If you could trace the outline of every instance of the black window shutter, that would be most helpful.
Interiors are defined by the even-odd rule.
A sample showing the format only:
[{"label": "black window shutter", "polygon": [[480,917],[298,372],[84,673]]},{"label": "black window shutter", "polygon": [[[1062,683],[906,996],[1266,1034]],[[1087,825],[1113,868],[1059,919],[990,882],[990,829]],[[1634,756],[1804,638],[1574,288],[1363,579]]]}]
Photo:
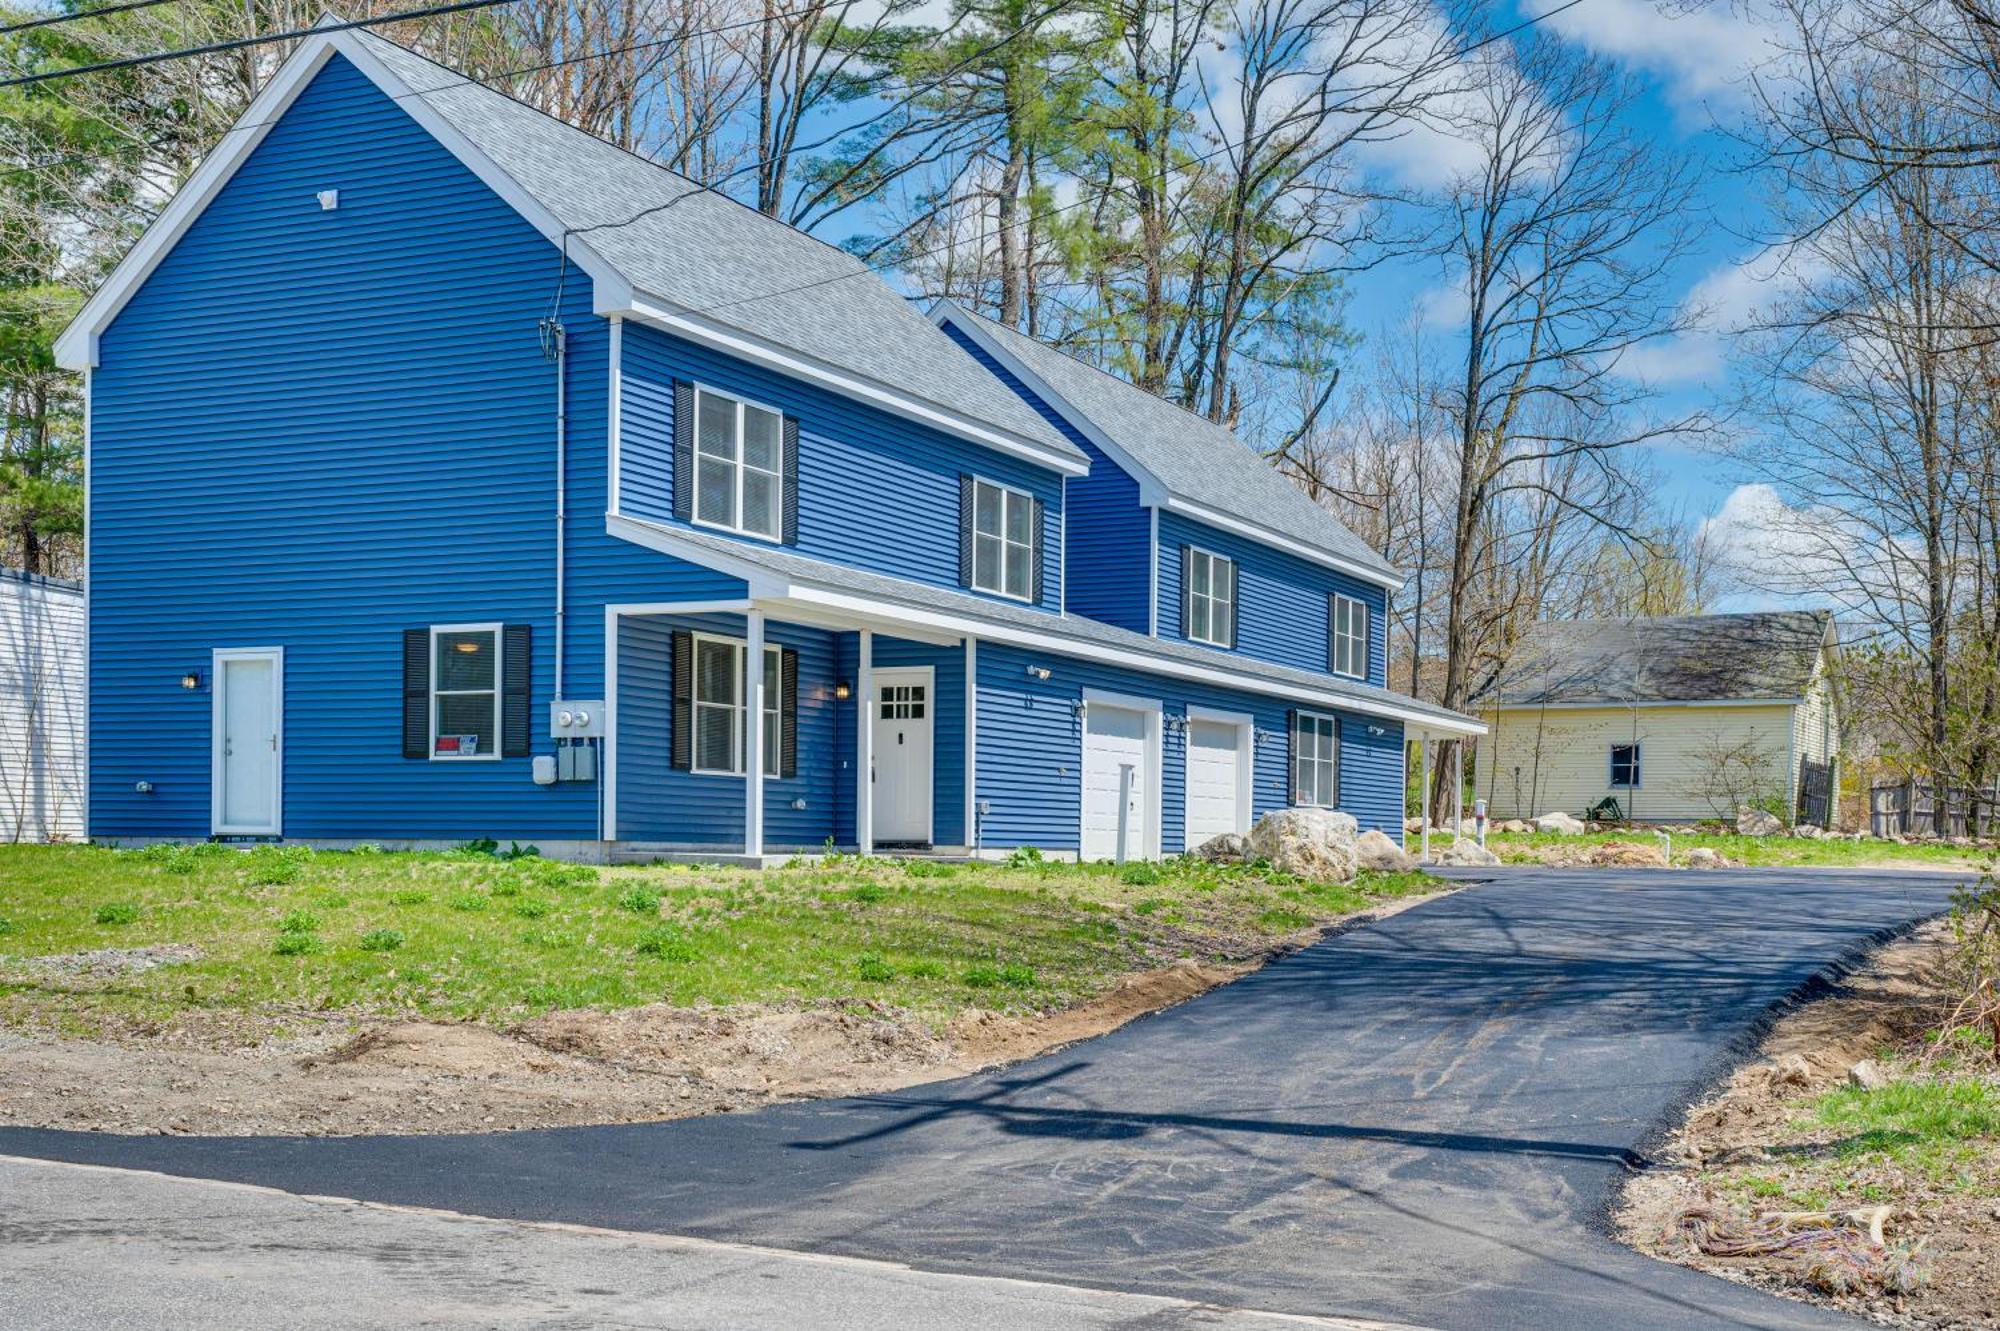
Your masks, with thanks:
[{"label": "black window shutter", "polygon": [[959,578],[961,586],[969,587],[973,586],[974,480],[968,475],[961,475],[959,501],[960,523]]},{"label": "black window shutter", "polygon": [[781,748],[779,774],[783,779],[797,776],[798,682],[798,653],[794,648],[781,648],[781,709],[780,742]]},{"label": "black window shutter", "polygon": [[1192,618],[1192,565],[1193,551],[1191,546],[1183,545],[1181,549],[1181,586],[1179,635],[1184,638],[1191,638]]},{"label": "black window shutter", "polygon": [[1297,807],[1301,802],[1301,793],[1298,781],[1299,766],[1298,753],[1299,713],[1297,709],[1289,709],[1287,713],[1287,777],[1289,793],[1288,803]]},{"label": "black window shutter", "polygon": [[677,379],[674,384],[673,469],[673,513],[677,519],[690,520],[693,516],[695,436],[695,391],[693,385]]},{"label": "black window shutter", "polygon": [[693,642],[692,633],[676,629],[671,636],[671,680],[670,767],[687,771],[692,765],[692,720]]},{"label": "black window shutter", "polygon": [[788,415],[783,417],[782,436],[782,495],[781,540],[784,545],[798,545],[798,522],[799,516],[798,481],[799,425],[797,418]]},{"label": "black window shutter", "polygon": [[524,624],[505,625],[502,658],[502,720],[501,751],[502,757],[521,757],[530,755],[532,744],[531,705],[531,626]]},{"label": "black window shutter", "polygon": [[430,632],[427,627],[403,630],[403,757],[414,759],[427,759],[430,755],[429,683],[430,679]]},{"label": "black window shutter", "polygon": [[1038,496],[1031,501],[1031,525],[1032,539],[1031,562],[1031,589],[1030,598],[1033,603],[1040,604],[1043,598],[1044,574],[1043,558],[1044,504]]},{"label": "black window shutter", "polygon": [[1233,560],[1228,562],[1230,584],[1229,615],[1227,627],[1227,644],[1233,650],[1237,645],[1238,622],[1240,603],[1240,586],[1238,576],[1239,568]]}]

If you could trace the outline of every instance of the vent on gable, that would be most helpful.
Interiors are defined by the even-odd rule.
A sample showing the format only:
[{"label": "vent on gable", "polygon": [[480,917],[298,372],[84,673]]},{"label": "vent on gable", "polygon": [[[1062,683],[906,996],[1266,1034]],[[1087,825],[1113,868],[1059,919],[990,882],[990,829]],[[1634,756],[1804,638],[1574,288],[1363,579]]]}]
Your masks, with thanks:
[{"label": "vent on gable", "polygon": [[338,208],[340,200],[340,193],[338,189],[328,189],[318,191],[317,198],[322,211],[332,211]]}]

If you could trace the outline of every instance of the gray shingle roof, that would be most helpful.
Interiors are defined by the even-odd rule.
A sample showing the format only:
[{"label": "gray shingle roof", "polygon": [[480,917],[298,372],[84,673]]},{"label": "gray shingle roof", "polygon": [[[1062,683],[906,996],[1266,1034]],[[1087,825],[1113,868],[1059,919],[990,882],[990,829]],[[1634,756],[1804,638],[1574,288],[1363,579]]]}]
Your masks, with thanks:
[{"label": "gray shingle roof", "polygon": [[991,376],[860,259],[368,32],[355,32],[355,37],[401,81],[565,226],[573,230],[626,221],[647,208],[660,209],[626,225],[610,226],[576,236],[639,289],[667,304],[721,322],[772,343],[1080,459],[1083,453]]},{"label": "gray shingle roof", "polygon": [[1326,510],[1317,505],[1230,430],[1009,327],[952,305],[947,311],[997,343],[1173,495],[1273,530],[1354,564],[1394,578],[1395,568]]},{"label": "gray shingle roof", "polygon": [[802,557],[772,546],[691,529],[643,523],[688,547],[748,562],[795,581],[863,595],[872,600],[908,608],[948,613],[1033,631],[1050,640],[1050,649],[1059,652],[1063,641],[1117,648],[1173,662],[1223,669],[1317,695],[1336,695],[1366,710],[1387,708],[1437,719],[1460,729],[1479,725],[1471,718],[1402,694],[1336,677],[1279,665],[1164,638],[1156,638],[1078,616],[1054,614],[954,590]]},{"label": "gray shingle roof", "polygon": [[1531,625],[1502,668],[1474,696],[1476,706],[1800,699],[1807,691],[1831,622],[1831,612],[1814,610],[1607,620],[1547,621]]}]

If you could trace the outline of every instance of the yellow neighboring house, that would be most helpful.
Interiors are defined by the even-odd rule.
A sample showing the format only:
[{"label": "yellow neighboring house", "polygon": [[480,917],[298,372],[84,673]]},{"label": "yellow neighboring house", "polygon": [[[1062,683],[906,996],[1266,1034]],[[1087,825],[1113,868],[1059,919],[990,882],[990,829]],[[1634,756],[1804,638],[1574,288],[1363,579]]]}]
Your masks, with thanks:
[{"label": "yellow neighboring house", "polygon": [[1549,622],[1533,624],[1502,667],[1475,695],[1472,707],[1491,729],[1479,743],[1476,789],[1494,819],[1530,818],[1558,810],[1580,817],[1609,796],[1634,821],[1663,823],[1734,817],[1741,806],[1764,808],[1790,821],[1825,826],[1834,814],[1828,803],[1838,786],[1839,721],[1830,676],[1836,641],[1832,616],[1824,610]]}]

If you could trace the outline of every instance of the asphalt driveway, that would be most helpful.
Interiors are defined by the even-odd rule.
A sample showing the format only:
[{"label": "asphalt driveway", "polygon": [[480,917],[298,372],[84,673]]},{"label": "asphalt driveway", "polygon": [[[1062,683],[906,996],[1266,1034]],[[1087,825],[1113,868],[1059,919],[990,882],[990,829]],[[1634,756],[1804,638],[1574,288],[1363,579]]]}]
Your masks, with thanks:
[{"label": "asphalt driveway", "polygon": [[564,1221],[906,1262],[914,1266],[1182,1297],[1220,1305],[1477,1329],[1856,1326],[1849,1321],[1630,1254],[1604,1236],[1604,1212],[1617,1183],[1675,1111],[1739,1057],[1772,1007],[1830,964],[1947,905],[1951,878],[1908,873],[1501,871],[1490,882],[1319,944],[1222,990],[1083,1045],[990,1075],[887,1094],[683,1122],[439,1138],[285,1139],[129,1138],[0,1128],[0,1151],[259,1183],[299,1192],[422,1205],[486,1216]]}]

